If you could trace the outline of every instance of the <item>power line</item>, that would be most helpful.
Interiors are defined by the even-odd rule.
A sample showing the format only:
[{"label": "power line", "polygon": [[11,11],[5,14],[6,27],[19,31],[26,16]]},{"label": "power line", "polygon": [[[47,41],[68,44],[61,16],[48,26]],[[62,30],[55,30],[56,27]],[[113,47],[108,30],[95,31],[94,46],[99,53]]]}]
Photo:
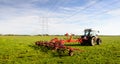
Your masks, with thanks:
[{"label": "power line", "polygon": [[[99,16],[109,12],[115,10],[113,9],[108,9],[110,10],[106,10],[97,14],[91,16],[89,17],[93,18],[91,17],[96,18],[96,16]],[[114,3],[115,4],[120,3],[120,1],[116,1],[109,4],[110,5]],[[120,10],[120,6],[118,8],[117,6],[117,10],[119,8]]]},{"label": "power line", "polygon": [[[95,18],[97,16],[99,16],[109,12],[115,10],[113,9],[108,9],[110,10],[105,10],[101,12],[96,14],[90,15],[90,17],[94,17]],[[107,5],[108,6],[112,7],[109,5],[111,5],[115,4],[120,3],[120,1],[118,0],[116,1],[115,1]],[[118,7],[117,8],[117,9],[120,8],[120,6]],[[105,5],[104,7],[106,7]]]},{"label": "power line", "polygon": [[[102,12],[96,14],[93,16],[98,16],[104,14],[113,10],[114,9],[109,9],[111,10],[106,10]],[[118,0],[113,2],[106,6],[112,5],[118,3],[120,3],[120,1]],[[118,7],[116,8],[120,8],[120,7]]]},{"label": "power line", "polygon": [[66,17],[67,19],[62,19],[64,20],[68,20],[68,18],[70,19],[72,17],[76,15],[81,11],[83,11],[91,7],[96,4],[98,4],[96,3],[100,0],[97,0],[97,1],[89,5],[82,9],[81,9],[68,17]]},{"label": "power line", "polygon": [[[54,6],[57,6],[58,0],[55,0],[54,2],[53,0],[51,4],[53,4],[47,9],[52,10],[56,7]],[[48,11],[47,15],[49,16],[49,15],[51,11]]]},{"label": "power line", "polygon": [[[49,11],[49,13],[52,12],[54,12],[55,13],[58,7],[56,7],[62,4],[63,5],[66,3],[64,1],[66,0],[58,0],[54,3],[57,3],[53,6],[55,7],[51,7],[51,11]],[[68,2],[67,1],[67,3],[68,3]],[[49,15],[50,14],[48,14],[48,15]],[[52,16],[52,15],[51,14],[51,16]]]},{"label": "power line", "polygon": [[[91,7],[97,3],[97,0],[95,3],[90,5],[91,6],[88,6],[85,8],[79,11],[83,11]],[[111,3],[108,5],[106,6],[109,6],[117,3],[120,2],[119,0],[118,0],[116,1],[115,1]],[[65,20],[63,21],[68,20],[72,17],[78,14],[74,14],[68,17],[66,18],[68,19],[62,19]],[[110,10],[107,10],[101,13],[95,14],[97,15],[101,15],[101,14],[106,12]],[[76,13],[78,13],[77,11]],[[105,6],[104,5],[104,7],[105,7]],[[95,15],[94,14],[94,16],[95,16]]]},{"label": "power line", "polygon": [[[113,9],[109,10],[106,10],[100,13],[93,15],[95,16],[93,17],[98,16],[102,15],[111,11],[113,11]],[[118,8],[120,8],[119,6]]]}]

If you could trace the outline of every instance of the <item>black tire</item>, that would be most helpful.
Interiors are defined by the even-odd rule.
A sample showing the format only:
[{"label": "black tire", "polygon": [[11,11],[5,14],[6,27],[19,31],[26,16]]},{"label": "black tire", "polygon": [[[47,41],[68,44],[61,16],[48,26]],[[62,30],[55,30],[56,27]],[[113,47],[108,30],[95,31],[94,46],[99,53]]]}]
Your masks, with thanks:
[{"label": "black tire", "polygon": [[75,54],[73,52],[69,52],[69,56],[73,56]]},{"label": "black tire", "polygon": [[96,44],[95,37],[92,37],[90,41],[90,45],[93,46]]},{"label": "black tire", "polygon": [[102,41],[99,37],[96,42],[97,42],[97,45],[99,45],[103,42]]}]

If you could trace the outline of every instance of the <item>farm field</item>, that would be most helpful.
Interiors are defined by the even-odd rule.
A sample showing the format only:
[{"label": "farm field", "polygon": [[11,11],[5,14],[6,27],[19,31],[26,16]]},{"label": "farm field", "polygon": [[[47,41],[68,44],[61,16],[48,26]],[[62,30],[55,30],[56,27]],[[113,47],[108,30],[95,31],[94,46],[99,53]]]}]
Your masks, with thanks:
[{"label": "farm field", "polygon": [[45,41],[49,41],[51,39],[55,37],[64,38],[66,37],[60,36],[0,36],[0,64],[120,64],[120,36],[101,36],[102,42],[102,44],[101,45],[89,46],[81,46],[80,44],[76,43],[69,43],[71,44],[67,43],[66,45],[68,45],[74,48],[78,48],[82,50],[84,50],[84,52],[74,51],[75,55],[71,56],[69,56],[66,54],[60,57],[60,55],[59,57],[55,51],[48,50],[44,51],[40,48],[36,46],[35,46],[34,42],[41,40]]}]

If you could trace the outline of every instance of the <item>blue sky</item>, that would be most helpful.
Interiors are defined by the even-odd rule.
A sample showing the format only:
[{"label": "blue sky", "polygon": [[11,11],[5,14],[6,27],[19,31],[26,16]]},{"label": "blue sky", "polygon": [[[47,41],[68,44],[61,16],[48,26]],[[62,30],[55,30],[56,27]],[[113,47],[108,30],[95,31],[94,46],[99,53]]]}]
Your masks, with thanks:
[{"label": "blue sky", "polygon": [[[92,28],[100,31],[100,34],[105,35],[120,35],[120,1],[118,0],[0,0],[0,34],[31,34],[29,35],[37,34],[42,34],[46,33],[51,34],[65,34],[67,31],[67,33],[82,34],[84,29],[88,28]],[[44,26],[42,25],[44,24]],[[44,20],[44,23],[43,22]]]}]

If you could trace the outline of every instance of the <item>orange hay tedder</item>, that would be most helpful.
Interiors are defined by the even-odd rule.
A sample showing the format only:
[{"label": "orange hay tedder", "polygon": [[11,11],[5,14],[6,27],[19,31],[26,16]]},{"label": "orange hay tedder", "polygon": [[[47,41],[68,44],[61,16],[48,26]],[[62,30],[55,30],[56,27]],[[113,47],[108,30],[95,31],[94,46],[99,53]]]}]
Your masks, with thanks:
[{"label": "orange hay tedder", "polygon": [[39,41],[38,41],[34,43],[38,46],[43,46],[49,48],[53,50],[56,50],[60,52],[60,53],[66,51],[64,50],[68,50],[68,53],[71,57],[73,55],[73,51],[76,50],[80,50],[78,51],[84,52],[82,50],[70,47],[64,45],[65,43],[76,42],[77,42],[82,45],[89,45],[94,46],[95,44],[99,44],[97,45],[101,44],[101,40],[98,36],[97,33],[100,31],[96,31],[91,29],[85,29],[84,32],[84,36],[83,34],[80,38],[76,39],[73,39],[71,34],[69,38],[69,34],[67,33],[64,35],[68,38],[65,40],[63,40],[56,38],[51,39],[49,42]]}]

